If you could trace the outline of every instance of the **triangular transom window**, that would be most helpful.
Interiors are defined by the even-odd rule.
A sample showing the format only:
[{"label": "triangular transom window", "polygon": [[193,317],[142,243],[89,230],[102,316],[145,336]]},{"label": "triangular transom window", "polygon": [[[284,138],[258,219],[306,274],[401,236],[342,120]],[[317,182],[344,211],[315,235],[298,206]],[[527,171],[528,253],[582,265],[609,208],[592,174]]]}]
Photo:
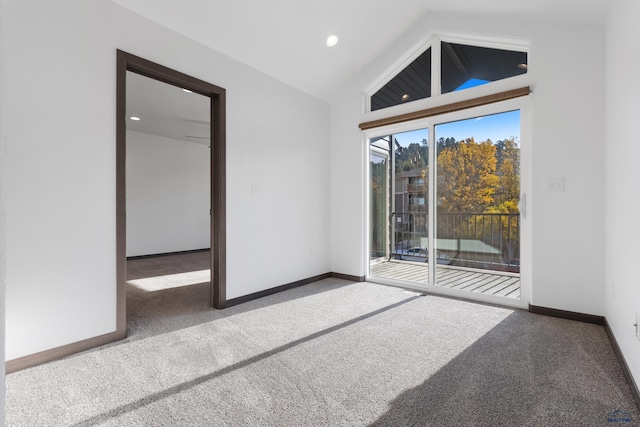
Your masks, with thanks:
[{"label": "triangular transom window", "polygon": [[[447,93],[507,78],[526,73],[527,69],[527,52],[522,52],[450,43],[441,41],[441,93]],[[469,85],[470,81],[476,84]]]},{"label": "triangular transom window", "polygon": [[[430,47],[400,71],[396,73],[370,96],[370,110],[373,111],[442,94],[458,91],[527,73],[528,67],[528,53],[520,47],[513,49],[498,48],[461,43],[456,43],[435,39],[437,49]],[[440,82],[439,88],[435,82]],[[434,73],[439,73],[434,78]]]},{"label": "triangular transom window", "polygon": [[371,97],[371,110],[373,111],[407,102],[426,98],[431,96],[431,74],[432,70],[431,61],[431,48],[429,48],[410,64],[394,77]]}]

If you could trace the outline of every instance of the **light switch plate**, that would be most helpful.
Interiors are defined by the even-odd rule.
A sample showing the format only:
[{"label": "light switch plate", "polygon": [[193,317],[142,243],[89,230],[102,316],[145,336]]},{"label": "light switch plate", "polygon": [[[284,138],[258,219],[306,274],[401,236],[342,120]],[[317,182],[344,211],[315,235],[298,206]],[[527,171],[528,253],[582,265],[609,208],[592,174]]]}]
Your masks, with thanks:
[{"label": "light switch plate", "polygon": [[552,193],[563,192],[565,191],[565,179],[563,178],[550,178],[548,181],[548,191]]}]

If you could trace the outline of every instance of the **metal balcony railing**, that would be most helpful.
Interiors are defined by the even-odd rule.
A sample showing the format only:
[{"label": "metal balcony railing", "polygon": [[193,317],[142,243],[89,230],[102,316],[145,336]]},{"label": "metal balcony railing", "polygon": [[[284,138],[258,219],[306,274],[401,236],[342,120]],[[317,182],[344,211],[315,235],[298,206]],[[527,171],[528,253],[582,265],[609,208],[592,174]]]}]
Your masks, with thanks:
[{"label": "metal balcony railing", "polygon": [[[431,255],[437,257],[438,264],[444,264],[494,270],[516,272],[520,271],[520,214],[484,213],[438,213],[436,217],[435,232],[435,253],[431,250]],[[429,214],[416,212],[395,212],[392,216],[394,227],[394,245],[391,257],[413,261],[428,261],[429,252],[428,245]]]},{"label": "metal balcony railing", "polygon": [[421,214],[426,214],[428,207],[427,205],[423,204],[419,204],[409,203],[407,207],[408,211],[407,213],[412,213],[412,214],[416,213]]},{"label": "metal balcony railing", "polygon": [[424,184],[407,184],[407,191],[411,193],[426,193],[427,191],[427,186]]}]

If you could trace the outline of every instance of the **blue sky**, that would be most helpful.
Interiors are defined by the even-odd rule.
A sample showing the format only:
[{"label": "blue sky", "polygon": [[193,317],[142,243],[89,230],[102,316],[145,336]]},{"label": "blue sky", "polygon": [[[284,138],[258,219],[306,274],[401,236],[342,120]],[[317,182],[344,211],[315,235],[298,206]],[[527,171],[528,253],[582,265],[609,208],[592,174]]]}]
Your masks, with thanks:
[{"label": "blue sky", "polygon": [[490,81],[473,78],[472,77],[453,91],[457,91],[473,87],[479,86],[488,83]]},{"label": "blue sky", "polygon": [[[485,116],[454,122],[436,125],[436,140],[442,137],[453,137],[457,140],[461,140],[472,137],[478,142],[490,139],[494,142],[513,137],[518,141],[520,140],[520,110]],[[403,146],[407,146],[411,143],[419,143],[424,139],[428,139],[428,129],[421,129],[394,135],[398,141]]]}]

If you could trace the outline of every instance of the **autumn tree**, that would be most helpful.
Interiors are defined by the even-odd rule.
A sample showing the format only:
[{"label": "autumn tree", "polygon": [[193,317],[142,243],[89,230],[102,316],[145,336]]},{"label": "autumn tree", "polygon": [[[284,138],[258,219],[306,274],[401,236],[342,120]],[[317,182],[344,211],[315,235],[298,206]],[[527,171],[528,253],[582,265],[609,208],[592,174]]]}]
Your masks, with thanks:
[{"label": "autumn tree", "polygon": [[[495,204],[486,211],[491,213],[512,214],[519,214],[518,204],[520,193],[520,149],[514,137],[503,141],[496,142],[497,154],[497,174],[499,178],[499,182],[495,198]],[[501,221],[500,228],[502,236],[503,259],[510,260],[519,258],[519,218],[511,215],[502,215],[493,219]]]},{"label": "autumn tree", "polygon": [[502,213],[518,213],[518,203],[520,192],[520,150],[514,137],[503,141],[496,142],[497,174],[499,178],[499,182],[495,197],[495,205],[491,211]]},{"label": "autumn tree", "polygon": [[496,174],[497,161],[496,154],[496,148],[489,140],[478,144],[472,137],[441,150],[438,155],[438,183],[439,209],[448,212],[483,212],[490,206],[494,204],[494,196],[500,180]]}]

